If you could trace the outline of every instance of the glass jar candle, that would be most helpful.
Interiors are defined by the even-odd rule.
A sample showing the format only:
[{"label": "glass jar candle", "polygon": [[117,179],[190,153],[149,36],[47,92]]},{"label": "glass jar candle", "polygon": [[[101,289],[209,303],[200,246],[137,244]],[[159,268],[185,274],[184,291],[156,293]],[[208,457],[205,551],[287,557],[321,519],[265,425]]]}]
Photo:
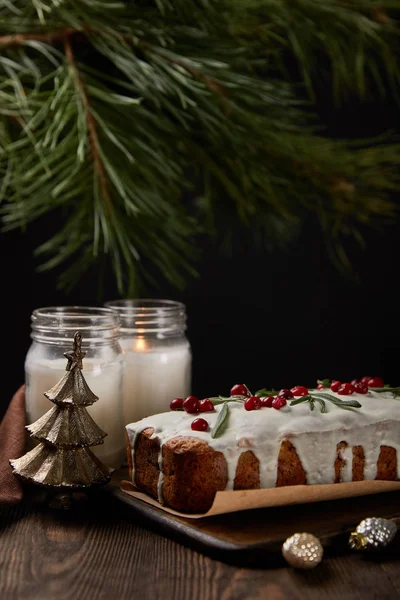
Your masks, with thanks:
[{"label": "glass jar candle", "polygon": [[184,304],[175,301],[160,299],[138,299],[136,300],[119,300],[106,302],[106,306],[117,311],[121,317],[120,342],[124,355],[125,365],[123,381],[123,412],[125,424],[137,421],[152,414],[168,411],[171,400],[176,397],[185,397],[190,394],[191,382],[191,364],[192,360],[190,344],[185,334],[186,328],[186,313]]},{"label": "glass jar candle", "polygon": [[25,359],[26,408],[28,424],[35,421],[54,405],[43,394],[54,386],[66,373],[67,360],[62,353],[72,351],[74,333],[79,330],[82,335],[82,350],[87,353],[83,360],[83,374],[90,388],[100,399],[87,408],[94,421],[108,434],[103,444],[90,448],[107,465],[117,468],[123,464],[125,455],[125,438],[122,411],[122,379],[124,363],[122,351],[119,342],[119,333],[120,319],[116,312],[106,308],[71,306],[64,307],[47,307],[34,310],[31,317],[31,334],[32,342]]}]

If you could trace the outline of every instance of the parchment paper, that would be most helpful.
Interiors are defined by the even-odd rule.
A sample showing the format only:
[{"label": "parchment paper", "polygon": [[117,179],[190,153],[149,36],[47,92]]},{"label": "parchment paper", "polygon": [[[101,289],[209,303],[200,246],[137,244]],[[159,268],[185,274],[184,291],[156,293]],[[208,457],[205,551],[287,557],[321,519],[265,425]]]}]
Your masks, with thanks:
[{"label": "parchment paper", "polygon": [[183,513],[162,505],[157,501],[139,490],[129,481],[121,481],[120,489],[125,493],[168,513],[190,519],[197,519],[239,511],[259,508],[263,508],[308,503],[374,494],[392,491],[400,491],[400,481],[363,481],[346,483],[315,485],[304,485],[288,486],[268,489],[225,491],[217,492],[212,506],[206,513],[196,514]]}]

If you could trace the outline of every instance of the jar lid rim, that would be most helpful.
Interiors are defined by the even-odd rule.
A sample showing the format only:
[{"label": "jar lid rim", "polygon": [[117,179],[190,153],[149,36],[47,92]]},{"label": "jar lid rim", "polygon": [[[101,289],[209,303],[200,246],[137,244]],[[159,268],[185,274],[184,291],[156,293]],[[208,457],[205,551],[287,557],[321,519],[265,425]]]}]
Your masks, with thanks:
[{"label": "jar lid rim", "polygon": [[89,317],[93,317],[101,319],[110,319],[108,318],[116,319],[116,312],[109,308],[103,307],[72,305],[71,305],[69,306],[53,306],[41,307],[33,310],[32,315],[32,319],[36,317],[57,317],[62,316],[63,318],[80,319],[86,319]]},{"label": "jar lid rim", "polygon": [[31,317],[31,323],[32,335],[40,335],[51,336],[57,331],[66,334],[79,330],[84,332],[85,337],[93,337],[91,330],[101,333],[102,337],[105,334],[110,337],[118,337],[121,323],[121,318],[117,311],[101,307],[72,305],[70,306],[51,306],[38,308],[33,311]]},{"label": "jar lid rim", "polygon": [[178,310],[182,311],[186,310],[185,304],[181,302],[169,299],[145,298],[138,298],[136,299],[122,299],[107,301],[105,304],[106,307],[121,313],[134,313],[138,311],[142,311],[145,313],[154,311],[173,312]]}]

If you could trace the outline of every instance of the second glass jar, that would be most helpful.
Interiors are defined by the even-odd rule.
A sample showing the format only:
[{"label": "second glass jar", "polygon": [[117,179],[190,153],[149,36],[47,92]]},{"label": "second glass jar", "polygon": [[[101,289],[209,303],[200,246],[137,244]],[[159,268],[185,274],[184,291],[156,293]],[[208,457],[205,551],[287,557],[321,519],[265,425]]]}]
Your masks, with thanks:
[{"label": "second glass jar", "polygon": [[125,424],[137,421],[152,414],[168,411],[170,402],[174,397],[184,397],[189,395],[191,386],[191,368],[192,358],[190,344],[186,336],[186,314],[185,305],[175,301],[160,299],[138,299],[108,301],[105,306],[117,311],[120,316],[121,325],[120,332],[120,344],[124,355],[125,365],[123,380],[123,414]]}]

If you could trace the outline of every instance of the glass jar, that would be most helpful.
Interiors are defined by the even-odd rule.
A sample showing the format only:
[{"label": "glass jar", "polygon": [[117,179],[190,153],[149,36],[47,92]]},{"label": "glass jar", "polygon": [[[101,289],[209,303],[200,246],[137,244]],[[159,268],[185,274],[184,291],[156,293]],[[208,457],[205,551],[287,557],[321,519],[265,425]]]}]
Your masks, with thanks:
[{"label": "glass jar", "polygon": [[185,397],[190,394],[191,382],[191,368],[192,358],[190,344],[185,334],[186,328],[186,311],[183,303],[162,299],[138,299],[136,300],[119,300],[106,302],[106,306],[117,311],[121,317],[120,342],[124,354],[125,364],[123,383],[123,412],[125,424],[137,421],[152,414],[168,411],[171,400],[176,397]]},{"label": "glass jar", "polygon": [[31,334],[32,342],[25,359],[26,406],[28,424],[35,421],[54,405],[43,395],[65,375],[67,362],[62,353],[72,351],[74,333],[79,330],[82,335],[82,350],[87,353],[83,360],[83,374],[90,388],[100,399],[87,408],[94,421],[108,434],[103,444],[90,448],[107,465],[117,468],[123,464],[125,452],[125,437],[122,413],[122,379],[124,363],[122,351],[119,342],[120,315],[110,309],[104,308],[73,306],[47,307],[34,310],[31,317]]}]

